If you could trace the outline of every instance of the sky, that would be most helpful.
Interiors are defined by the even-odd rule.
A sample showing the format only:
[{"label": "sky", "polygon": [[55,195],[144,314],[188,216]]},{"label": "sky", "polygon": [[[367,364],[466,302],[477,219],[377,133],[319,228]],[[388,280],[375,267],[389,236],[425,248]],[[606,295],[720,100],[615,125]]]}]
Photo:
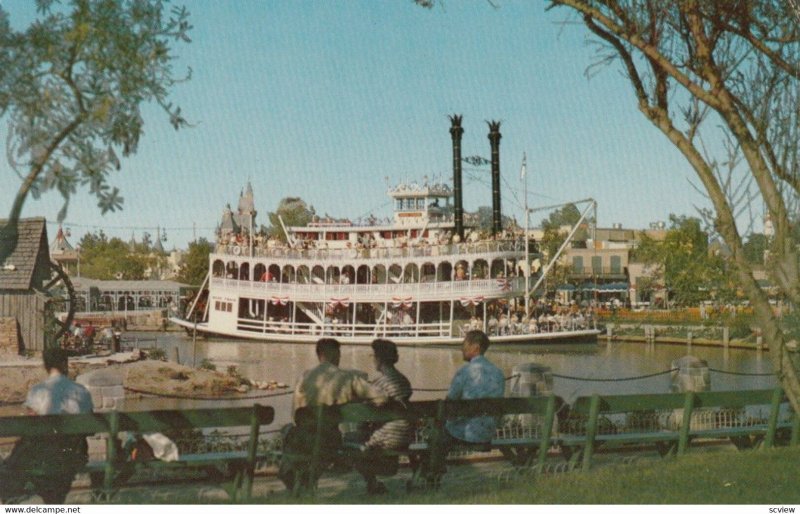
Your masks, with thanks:
[{"label": "sky", "polygon": [[[160,228],[166,233],[165,248],[183,248],[194,236],[211,238],[227,202],[234,208],[248,180],[253,184],[258,223],[268,224],[267,214],[285,197],[300,196],[321,214],[354,219],[372,214],[382,218],[392,214],[386,185],[438,176],[452,181],[452,150],[448,114],[463,114],[463,155],[490,158],[487,120],[501,120],[502,213],[523,222],[523,189],[519,168],[526,153],[529,207],[594,198],[598,203],[598,225],[646,229],[652,222],[667,221],[670,213],[696,215],[695,207],[708,204],[693,187],[693,171],[667,139],[638,112],[632,90],[616,65],[588,78],[585,73],[596,57],[595,48],[586,42],[587,30],[564,10],[545,11],[546,3],[518,0],[445,0],[431,9],[418,8],[411,0],[280,1],[276,0],[184,1],[190,13],[192,43],[176,46],[176,75],[192,67],[191,81],[176,85],[171,96],[193,126],[175,132],[164,113],[152,105],[144,109],[145,133],[137,154],[122,161],[122,170],[110,177],[110,184],[122,190],[124,210],[101,215],[93,197],[82,191],[71,202],[65,223],[74,244],[85,232],[99,230],[126,240]],[[469,211],[491,204],[489,168],[465,174],[464,208]],[[4,158],[0,159],[0,216],[6,216],[20,182]],[[44,216],[53,222],[63,202],[55,192],[27,202],[22,216]],[[30,0],[0,0],[17,29],[26,26],[34,12]],[[0,120],[0,145],[5,149],[7,120]],[[531,222],[537,225],[546,214],[533,214]],[[47,229],[52,239],[58,227],[52,223]]]}]

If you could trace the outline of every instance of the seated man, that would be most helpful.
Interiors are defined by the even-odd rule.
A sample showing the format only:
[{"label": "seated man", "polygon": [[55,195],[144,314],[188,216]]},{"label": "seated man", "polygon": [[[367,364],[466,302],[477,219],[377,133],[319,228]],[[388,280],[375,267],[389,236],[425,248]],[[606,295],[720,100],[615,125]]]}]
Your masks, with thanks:
[{"label": "seated man", "polygon": [[[281,463],[278,476],[290,490],[294,488],[298,478],[304,487],[311,487],[315,482],[322,470],[304,470],[299,468],[303,463],[296,460],[296,455],[311,456],[317,432],[315,407],[340,405],[359,400],[367,400],[379,405],[387,402],[387,396],[367,381],[365,374],[353,371],[343,370],[338,367],[340,359],[340,344],[333,338],[322,338],[317,342],[316,349],[319,365],[305,372],[295,388],[293,400],[293,413],[294,425],[289,430],[284,439],[284,457]],[[341,434],[338,427],[338,420],[328,418],[322,432],[320,453],[328,464],[332,463],[333,455],[341,445]]]},{"label": "seated man", "polygon": [[[501,370],[484,357],[490,343],[488,336],[480,330],[473,330],[466,334],[462,347],[462,355],[467,364],[461,367],[456,373],[452,381],[446,398],[451,400],[489,398],[500,398],[504,397],[505,377]],[[494,417],[487,416],[472,418],[465,418],[450,420],[446,423],[446,431],[455,443],[478,444],[486,444],[494,437],[496,429],[496,421]]]},{"label": "seated man", "polygon": [[[446,399],[451,400],[491,398],[500,398],[504,397],[505,377],[501,370],[484,357],[490,343],[487,335],[483,331],[475,330],[467,333],[462,346],[462,357],[467,363],[457,371],[452,381]],[[451,419],[446,422],[444,432],[441,437],[431,441],[431,445],[438,450],[430,456],[437,461],[422,463],[422,474],[430,483],[434,483],[445,471],[444,459],[448,450],[454,446],[473,446],[481,448],[490,443],[496,432],[496,419],[491,416],[479,416],[481,417]]]},{"label": "seated man", "polygon": [[[26,494],[26,482],[32,483],[34,491],[48,504],[59,504],[64,502],[76,473],[88,461],[86,437],[57,435],[42,437],[24,437],[17,442],[8,458],[0,466],[0,499],[5,503]],[[89,391],[83,386],[68,379],[68,357],[66,351],[60,348],[49,348],[43,351],[44,366],[49,376],[45,381],[34,386],[28,393],[25,404],[30,414],[37,415],[89,413],[93,411],[93,403]],[[32,476],[25,470],[36,470],[37,474]]]}]

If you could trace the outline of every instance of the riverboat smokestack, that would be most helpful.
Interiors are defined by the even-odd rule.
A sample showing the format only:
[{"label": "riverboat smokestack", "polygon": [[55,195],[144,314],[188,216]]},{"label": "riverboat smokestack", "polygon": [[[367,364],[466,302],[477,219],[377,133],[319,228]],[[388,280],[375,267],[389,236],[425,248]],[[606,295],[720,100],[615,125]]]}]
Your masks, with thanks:
[{"label": "riverboat smokestack", "polygon": [[461,126],[462,116],[455,114],[449,117],[451,121],[451,126],[450,131],[452,139],[453,151],[453,176],[454,198],[454,209],[455,235],[458,235],[462,242],[464,238],[463,215],[462,186],[462,168],[461,145],[461,139],[464,131]]},{"label": "riverboat smokestack", "polygon": [[500,171],[499,146],[501,137],[499,121],[489,121],[488,124],[490,130],[488,137],[491,147],[491,165],[492,187],[492,205],[493,209],[492,226],[492,235],[502,232],[501,205],[500,182]]}]

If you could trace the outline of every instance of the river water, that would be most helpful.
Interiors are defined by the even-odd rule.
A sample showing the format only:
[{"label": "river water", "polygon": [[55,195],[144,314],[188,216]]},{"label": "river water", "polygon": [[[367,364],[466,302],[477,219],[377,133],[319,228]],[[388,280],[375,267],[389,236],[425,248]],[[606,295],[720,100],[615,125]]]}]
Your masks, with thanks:
[{"label": "river water", "polygon": [[[670,392],[670,374],[632,380],[619,380],[667,371],[673,360],[690,354],[707,361],[711,370],[711,390],[757,389],[775,387],[775,376],[755,376],[772,372],[772,366],[768,354],[759,351],[696,346],[654,345],[615,342],[609,343],[599,337],[597,344],[523,345],[519,344],[490,347],[486,357],[497,365],[509,376],[514,365],[522,363],[535,363],[552,368],[552,372],[563,377],[554,377],[554,392],[569,402],[580,396],[596,393],[614,394]],[[291,395],[287,394],[304,371],[317,364],[313,344],[278,344],[247,342],[225,339],[197,339],[196,347],[191,338],[181,333],[153,333],[149,334],[127,334],[128,338],[141,348],[157,347],[165,350],[170,359],[174,359],[176,348],[180,363],[188,365],[209,359],[221,372],[234,365],[247,378],[260,381],[275,381],[289,384],[289,389],[274,391],[253,391],[243,400],[189,400],[169,398],[148,398],[126,401],[125,409],[134,410],[236,406],[257,403],[272,405],[276,411],[275,426],[288,422],[291,408]],[[455,371],[463,364],[459,347],[401,347],[397,368],[409,378],[415,391],[412,399],[420,400],[442,398]],[[370,348],[361,346],[343,346],[340,367],[361,370],[374,375]],[[613,381],[591,381],[587,379],[617,379]]]}]

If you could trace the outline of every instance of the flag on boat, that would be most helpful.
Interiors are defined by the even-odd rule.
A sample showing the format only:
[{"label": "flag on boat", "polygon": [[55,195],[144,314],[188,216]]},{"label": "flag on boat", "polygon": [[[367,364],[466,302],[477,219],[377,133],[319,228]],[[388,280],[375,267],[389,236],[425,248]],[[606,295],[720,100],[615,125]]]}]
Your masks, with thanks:
[{"label": "flag on boat", "polygon": [[344,307],[348,307],[350,303],[350,301],[349,297],[345,297],[339,298],[331,297],[328,303],[335,307],[341,306]]},{"label": "flag on boat", "polygon": [[502,291],[509,291],[511,290],[511,286],[509,280],[505,278],[498,278],[497,281],[497,287]]},{"label": "flag on boat", "polygon": [[520,180],[525,180],[526,174],[526,155],[527,154],[523,153],[523,157],[521,169],[520,174]]},{"label": "flag on boat", "polygon": [[289,302],[289,298],[288,296],[280,297],[276,296],[272,296],[270,302],[274,305],[280,305],[284,306],[288,304]]},{"label": "flag on boat", "polygon": [[395,308],[411,308],[413,304],[413,297],[392,297],[392,306]]},{"label": "flag on boat", "polygon": [[483,302],[485,298],[484,296],[476,296],[474,297],[462,297],[459,299],[462,306],[464,307],[477,305]]}]

